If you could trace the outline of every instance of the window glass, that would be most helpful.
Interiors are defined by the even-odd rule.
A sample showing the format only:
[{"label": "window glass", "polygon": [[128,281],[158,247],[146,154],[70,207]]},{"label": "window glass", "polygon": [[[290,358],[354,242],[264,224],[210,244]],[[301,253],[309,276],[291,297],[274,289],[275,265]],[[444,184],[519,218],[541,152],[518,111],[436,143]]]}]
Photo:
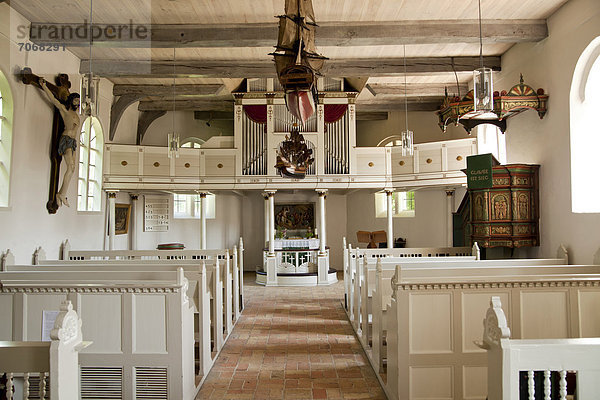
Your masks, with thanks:
[{"label": "window glass", "polygon": [[[415,213],[415,200],[414,191],[409,191],[405,192],[392,192],[392,213],[393,217],[414,217]],[[375,193],[376,218],[382,218],[387,217],[387,197],[386,193]]]},{"label": "window glass", "polygon": [[102,162],[103,144],[103,138],[101,126],[97,118],[88,116],[82,125],[82,130],[80,135],[79,160],[79,177],[78,200],[78,211],[100,211],[101,203]]},{"label": "window glass", "polygon": [[[196,194],[174,194],[174,218],[201,218],[200,195]],[[215,219],[215,195],[211,194],[207,194],[206,201],[207,201],[206,212],[206,219]]]}]

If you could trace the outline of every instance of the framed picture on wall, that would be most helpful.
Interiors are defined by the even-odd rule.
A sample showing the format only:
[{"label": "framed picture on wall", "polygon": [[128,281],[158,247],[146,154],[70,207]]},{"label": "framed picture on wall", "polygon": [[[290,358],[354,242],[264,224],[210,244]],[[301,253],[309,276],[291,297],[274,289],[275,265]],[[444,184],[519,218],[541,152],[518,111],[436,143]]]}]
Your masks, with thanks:
[{"label": "framed picture on wall", "polygon": [[124,204],[117,203],[115,206],[115,234],[128,234],[128,228],[130,216],[131,206],[130,204]]}]

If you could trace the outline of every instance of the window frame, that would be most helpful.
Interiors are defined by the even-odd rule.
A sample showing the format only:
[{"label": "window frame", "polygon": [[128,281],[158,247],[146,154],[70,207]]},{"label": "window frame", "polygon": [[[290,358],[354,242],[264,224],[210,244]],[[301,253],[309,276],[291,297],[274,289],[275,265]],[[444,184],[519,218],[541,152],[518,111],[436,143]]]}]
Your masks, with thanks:
[{"label": "window frame", "polygon": [[[399,211],[393,213],[393,218],[414,218],[416,215],[416,204],[415,191],[396,191],[392,193],[392,205],[397,211],[400,207]],[[387,196],[385,192],[377,192],[374,197],[375,199],[375,218],[387,218]],[[407,208],[400,206],[404,201],[405,204],[412,203],[412,208]]]},{"label": "window frame", "polygon": [[[95,117],[87,117],[83,122],[81,129],[79,141],[78,174],[77,205],[77,211],[83,213],[100,213],[102,210],[102,181],[104,142],[103,131],[99,120]],[[93,184],[93,189],[94,193],[90,196],[90,184]],[[95,145],[91,146],[92,139],[95,139]],[[90,197],[92,200],[92,207],[90,207]],[[82,197],[86,199],[82,205]],[[94,164],[91,164],[93,158]],[[92,157],[93,153],[96,156]],[[94,167],[92,172],[92,166]]]},{"label": "window frame", "polygon": [[14,108],[14,101],[10,84],[2,70],[0,70],[0,163],[0,186],[5,189],[0,191],[0,210],[10,210],[12,163],[13,128]]},{"label": "window frame", "polygon": [[[200,194],[173,193],[173,219],[179,219],[183,220],[188,219],[197,220],[201,220],[200,199]],[[206,219],[216,219],[216,197],[214,194],[208,193],[206,198],[207,200],[207,212]],[[185,212],[176,212],[177,208],[176,204],[181,201],[185,201]]]}]

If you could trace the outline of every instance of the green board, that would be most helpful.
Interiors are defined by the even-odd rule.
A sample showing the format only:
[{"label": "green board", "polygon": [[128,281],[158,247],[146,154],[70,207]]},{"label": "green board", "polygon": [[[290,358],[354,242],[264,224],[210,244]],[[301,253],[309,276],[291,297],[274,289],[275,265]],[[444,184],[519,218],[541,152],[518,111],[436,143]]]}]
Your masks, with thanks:
[{"label": "green board", "polygon": [[468,189],[477,189],[492,188],[493,184],[492,175],[493,157],[491,153],[486,154],[476,155],[467,157],[467,169],[463,170],[467,176]]}]

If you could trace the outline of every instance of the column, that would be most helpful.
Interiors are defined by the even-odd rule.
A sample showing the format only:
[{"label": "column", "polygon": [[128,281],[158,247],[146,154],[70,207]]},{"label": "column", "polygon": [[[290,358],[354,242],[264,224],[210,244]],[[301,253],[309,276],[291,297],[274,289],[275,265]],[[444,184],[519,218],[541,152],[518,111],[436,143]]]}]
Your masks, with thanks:
[{"label": "column", "polygon": [[269,203],[269,196],[267,192],[263,192],[264,204],[264,247],[268,247],[269,240],[270,234],[270,228],[269,223],[270,219],[269,216],[270,212]]},{"label": "column", "polygon": [[111,191],[113,192],[108,192],[108,216],[109,214],[108,223],[108,228],[109,236],[108,249],[109,251],[114,250],[115,225],[115,211],[116,191]]},{"label": "column", "polygon": [[269,256],[274,256],[274,246],[275,234],[274,211],[274,198],[275,192],[268,192],[269,208]]},{"label": "column", "polygon": [[277,286],[277,259],[274,247],[275,234],[274,221],[274,197],[275,191],[267,191],[268,207],[268,253],[266,259],[266,266],[265,270],[267,274],[267,279],[266,286]]},{"label": "column", "polygon": [[134,194],[130,193],[131,205],[131,209],[130,228],[129,233],[130,231],[130,250],[138,250],[137,239],[137,206],[138,194]]},{"label": "column", "polygon": [[320,217],[320,230],[319,234],[320,244],[319,255],[326,255],[326,223],[325,202],[327,190],[318,190],[319,199]]},{"label": "column", "polygon": [[387,248],[392,250],[394,244],[393,227],[393,216],[392,197],[393,191],[389,190],[386,190],[387,210]]},{"label": "column", "polygon": [[447,216],[446,228],[447,247],[453,247],[453,219],[454,201],[454,197],[455,189],[450,189],[446,191],[446,198]]},{"label": "column", "polygon": [[329,256],[326,250],[326,221],[325,202],[327,190],[317,190],[319,197],[320,221],[320,234],[319,232],[320,243],[319,252],[317,256],[317,285],[325,285],[330,284],[328,279],[329,265]]},{"label": "column", "polygon": [[207,202],[206,198],[208,193],[202,192],[199,193],[200,199],[200,227],[200,249],[205,251],[206,247],[206,210]]}]

